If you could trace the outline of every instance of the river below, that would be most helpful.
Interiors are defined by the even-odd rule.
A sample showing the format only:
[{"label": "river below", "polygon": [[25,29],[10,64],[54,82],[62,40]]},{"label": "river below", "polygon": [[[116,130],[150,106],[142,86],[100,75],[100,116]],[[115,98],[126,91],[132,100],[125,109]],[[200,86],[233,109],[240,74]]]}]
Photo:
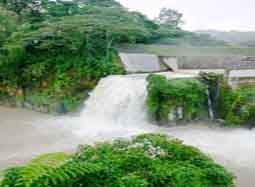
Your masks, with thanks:
[{"label": "river below", "polygon": [[[52,152],[59,152],[63,151],[72,152],[80,144],[92,144],[99,141],[111,140],[117,138],[128,138],[135,135],[143,133],[164,133],[172,137],[183,140],[185,144],[196,146],[206,153],[218,162],[224,165],[237,176],[237,187],[253,187],[255,183],[255,179],[253,176],[255,172],[255,131],[246,129],[229,129],[217,127],[217,125],[204,122],[182,126],[167,128],[160,127],[151,123],[147,118],[146,109],[144,105],[147,93],[146,88],[146,75],[128,75],[126,76],[110,76],[101,80],[98,85],[93,91],[80,112],[73,115],[68,115],[55,117],[48,115],[20,109],[10,109],[0,107],[0,169],[21,164],[40,154]],[[168,78],[175,78],[179,75],[168,74]]]},{"label": "river below", "polygon": [[[247,129],[225,129],[217,127],[209,127],[214,124],[193,124],[181,127],[165,128],[160,128],[155,126],[141,127],[142,126],[135,127],[111,126],[107,128],[95,124],[87,128],[81,134],[77,133],[80,127],[74,126],[68,126],[68,122],[75,120],[76,116],[62,117],[54,117],[47,115],[25,110],[4,108],[0,108],[0,115],[1,119],[0,130],[0,169],[4,169],[8,167],[22,164],[34,157],[40,154],[44,153],[64,151],[73,151],[78,144],[89,143],[102,140],[110,140],[113,138],[130,136],[141,133],[148,132],[162,132],[168,134],[173,137],[183,140],[185,144],[196,146],[220,163],[224,165],[237,176],[237,187],[252,187],[255,183],[254,172],[255,174],[255,132]],[[74,120],[66,120],[72,118]]]}]

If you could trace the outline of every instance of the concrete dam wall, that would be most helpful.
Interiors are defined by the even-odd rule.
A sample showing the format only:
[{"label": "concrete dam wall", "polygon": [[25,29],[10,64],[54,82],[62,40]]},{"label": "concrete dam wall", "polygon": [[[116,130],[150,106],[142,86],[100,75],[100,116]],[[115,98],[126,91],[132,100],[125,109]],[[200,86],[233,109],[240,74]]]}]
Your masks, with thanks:
[{"label": "concrete dam wall", "polygon": [[159,72],[166,71],[167,69],[165,66],[160,63],[159,59],[156,55],[148,54],[136,54],[120,53],[119,55],[121,62],[125,69],[128,73],[140,73]]},{"label": "concrete dam wall", "polygon": [[[203,56],[195,57],[187,56],[183,56],[181,57],[177,57],[178,65],[179,69],[221,69],[234,70],[238,70],[255,69],[255,58],[251,57],[233,56],[218,56],[220,57],[214,56]],[[162,57],[165,58],[167,57]]]},{"label": "concrete dam wall", "polygon": [[179,57],[169,56],[157,56],[152,54],[148,54],[138,53],[137,54],[131,53],[121,53],[119,54],[121,62],[128,73],[147,73],[160,72],[169,70],[173,71],[184,70],[193,70],[214,69],[237,70],[244,70],[255,69],[255,57],[233,56],[183,56]]},{"label": "concrete dam wall", "polygon": [[255,85],[255,57],[229,56],[196,56],[198,57],[190,56],[175,57],[171,56],[158,56],[150,54],[143,54],[139,53],[135,54],[125,53],[120,53],[119,55],[122,64],[126,70],[128,74],[137,73],[152,73],[170,71],[174,74],[181,76],[179,77],[192,76],[197,76],[201,71],[206,73],[213,72],[219,74],[225,74],[228,79],[229,83],[235,88],[244,85]]}]

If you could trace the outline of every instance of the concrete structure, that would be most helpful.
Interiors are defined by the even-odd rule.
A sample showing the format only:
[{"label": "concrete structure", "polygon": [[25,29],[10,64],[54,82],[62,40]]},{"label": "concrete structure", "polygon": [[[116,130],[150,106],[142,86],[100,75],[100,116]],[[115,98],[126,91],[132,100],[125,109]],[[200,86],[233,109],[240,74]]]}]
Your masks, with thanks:
[{"label": "concrete structure", "polygon": [[233,70],[229,72],[229,84],[233,86],[233,88],[236,88],[243,85],[249,86],[250,85],[255,85],[255,70]]},{"label": "concrete structure", "polygon": [[120,53],[120,58],[122,63],[128,72],[156,72],[169,70],[174,71],[178,71],[178,69],[215,69],[238,70],[244,70],[255,69],[255,57],[235,56],[183,56],[179,57],[169,56],[157,56],[152,54],[136,53],[138,54],[132,53]]},{"label": "concrete structure", "polygon": [[161,58],[160,59],[161,63],[163,63],[166,67],[174,72],[178,71],[179,67],[178,66],[178,59],[175,57],[163,57]]},{"label": "concrete structure", "polygon": [[121,62],[125,68],[128,73],[151,73],[168,71],[173,72],[170,74],[175,74],[186,77],[183,75],[192,76],[197,76],[201,72],[211,72],[219,74],[224,74],[229,77],[229,82],[233,87],[237,87],[244,84],[249,85],[255,85],[255,57],[233,56],[189,56],[191,57],[185,56],[179,57],[163,56],[159,57],[155,55],[150,54],[146,54],[140,53],[141,54],[120,53]]},{"label": "concrete structure", "polygon": [[148,54],[136,54],[120,53],[119,56],[123,65],[125,69],[128,73],[147,73],[156,72],[167,71],[167,68],[163,65],[160,63],[159,59],[156,55]]},{"label": "concrete structure", "polygon": [[188,56],[181,56],[183,57],[178,57],[178,65],[180,69],[226,69],[231,70],[250,69],[255,69],[255,59],[251,57],[237,56]]}]

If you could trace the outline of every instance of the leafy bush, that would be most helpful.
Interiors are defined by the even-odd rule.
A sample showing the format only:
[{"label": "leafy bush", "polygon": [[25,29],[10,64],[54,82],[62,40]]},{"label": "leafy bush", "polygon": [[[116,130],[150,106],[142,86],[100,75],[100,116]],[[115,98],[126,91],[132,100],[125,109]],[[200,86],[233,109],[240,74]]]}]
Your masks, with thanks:
[{"label": "leafy bush", "polygon": [[9,11],[4,8],[0,6],[0,49],[7,38],[17,29],[18,23],[18,19],[17,15],[13,12]]},{"label": "leafy bush", "polygon": [[118,140],[111,143],[102,143],[95,146],[81,146],[77,153],[63,162],[62,161],[52,165],[41,161],[36,165],[29,164],[23,167],[13,168],[6,171],[2,183],[3,187],[11,186],[42,187],[92,187],[108,186],[115,187],[167,187],[171,186],[180,187],[234,187],[234,179],[233,175],[195,148],[190,146],[183,145],[179,140],[169,140],[166,136],[160,135],[146,134],[137,137],[130,141]]},{"label": "leafy bush", "polygon": [[226,79],[222,75],[218,75],[213,73],[206,74],[208,73],[201,73],[200,76],[202,82],[206,84],[209,88],[210,92],[210,98],[212,102],[213,108],[217,118],[225,119],[227,125],[237,125],[235,126],[243,125],[247,125],[254,126],[255,116],[255,88],[253,87],[242,86],[237,89],[233,89],[228,83]]},{"label": "leafy bush", "polygon": [[248,125],[254,127],[255,117],[255,88],[253,87],[241,87],[240,89],[234,90],[227,88],[223,88],[221,92],[221,104],[219,107],[223,109],[222,112],[222,118],[226,120],[227,124],[232,125],[238,126],[243,125]]},{"label": "leafy bush", "polygon": [[175,111],[180,107],[183,111],[183,115],[184,115],[183,119],[190,120],[194,119],[200,115],[198,114],[205,109],[206,99],[207,99],[206,92],[206,86],[197,80],[179,79],[168,80],[166,77],[159,75],[151,75],[147,77],[148,83],[148,88],[147,86],[148,93],[146,101],[147,109],[148,107],[148,112],[151,117],[157,121],[162,122],[167,122],[169,119],[169,114],[172,112],[176,113]]},{"label": "leafy bush", "polygon": [[63,153],[55,153],[51,154],[46,154],[34,159],[29,163],[26,166],[7,169],[5,172],[5,178],[2,182],[2,184],[0,181],[0,186],[21,186],[26,186],[30,185],[33,180],[38,176],[42,174],[47,174],[48,170],[48,168],[56,168],[63,164],[68,157],[67,154]]},{"label": "leafy bush", "polygon": [[[169,115],[178,115],[177,112],[178,108],[182,109],[183,115],[182,119],[186,120],[199,119],[203,118],[203,115],[208,115],[208,106],[207,99],[210,97],[215,116],[216,118],[225,120],[225,125],[234,126],[246,125],[254,127],[255,117],[255,87],[241,87],[238,89],[232,89],[222,75],[219,75],[212,73],[207,74],[201,73],[199,80],[173,79],[168,79],[161,75],[151,75],[147,77],[148,85],[147,89],[148,93],[146,101],[146,104],[149,116],[154,120],[161,123],[165,123],[169,121]],[[209,90],[209,95],[205,94],[207,89]],[[173,119],[176,120],[181,119],[177,117]]]}]

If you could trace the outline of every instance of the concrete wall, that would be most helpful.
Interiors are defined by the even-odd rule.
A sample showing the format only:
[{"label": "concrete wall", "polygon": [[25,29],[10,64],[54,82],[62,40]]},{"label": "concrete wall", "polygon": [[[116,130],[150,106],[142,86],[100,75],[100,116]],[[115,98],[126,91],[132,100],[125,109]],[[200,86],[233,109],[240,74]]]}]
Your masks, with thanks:
[{"label": "concrete wall", "polygon": [[120,53],[119,56],[123,65],[125,69],[128,73],[149,73],[156,72],[167,71],[167,69],[160,61],[158,56],[150,54],[136,54]]},{"label": "concrete wall", "polygon": [[162,56],[158,56],[150,54],[145,54],[137,53],[139,54],[129,53],[120,53],[119,55],[122,63],[128,73],[146,73],[166,71],[169,70],[176,71],[184,69],[192,70],[215,69],[236,70],[240,70],[255,69],[255,57],[231,56],[184,56],[180,57]]},{"label": "concrete wall", "polygon": [[237,88],[243,85],[248,86],[250,85],[253,86],[255,85],[255,70],[233,70],[229,72],[229,77],[228,75],[229,80],[229,84],[234,88]]},{"label": "concrete wall", "polygon": [[255,69],[255,59],[250,57],[242,57],[238,56],[228,57],[219,57],[211,56],[206,57],[202,56],[198,57],[182,56],[184,57],[178,57],[178,65],[179,69],[226,69],[231,70],[244,69]]}]

